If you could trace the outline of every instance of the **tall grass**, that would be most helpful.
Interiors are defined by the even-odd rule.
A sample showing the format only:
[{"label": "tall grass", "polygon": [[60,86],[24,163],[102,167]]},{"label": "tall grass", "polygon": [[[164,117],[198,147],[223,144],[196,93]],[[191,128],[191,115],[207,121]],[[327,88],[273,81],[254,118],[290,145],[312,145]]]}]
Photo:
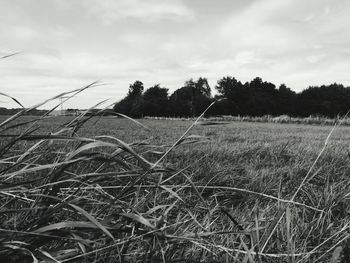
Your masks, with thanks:
[{"label": "tall grass", "polygon": [[[179,194],[188,186],[195,187],[197,195],[187,198],[204,200],[189,178],[185,175],[183,180],[181,174],[161,165],[162,159],[175,147],[189,140],[193,141],[196,137],[185,134],[155,162],[147,160],[140,152],[160,154],[154,150],[159,147],[152,145],[130,145],[115,137],[100,135],[89,138],[78,136],[79,129],[94,116],[85,112],[78,116],[55,131],[37,132],[40,128],[40,123],[47,115],[35,118],[30,121],[21,121],[22,115],[52,100],[69,95],[73,96],[94,85],[94,83],[84,88],[61,94],[6,119],[0,125],[0,135],[3,139],[1,145],[1,201],[0,258],[5,262],[66,262],[86,260],[109,261],[133,261],[141,259],[169,261],[184,259],[189,252],[198,253],[194,250],[188,250],[188,246],[194,246],[193,242],[202,242],[201,236],[209,237],[216,232],[193,233],[199,223],[196,218],[196,211],[185,206],[185,201]],[[175,180],[179,182],[173,187],[170,183]],[[138,121],[133,122],[145,129]],[[166,180],[167,186],[162,182]]]},{"label": "tall grass", "polygon": [[[350,197],[342,192],[335,193],[336,189],[342,189],[340,185],[326,185],[325,195],[313,197],[305,185],[317,172],[311,168],[299,185],[289,191],[289,197],[280,190],[278,195],[250,189],[213,184],[215,175],[209,175],[205,178],[197,178],[186,169],[178,170],[165,166],[163,161],[174,147],[203,140],[202,136],[187,135],[195,124],[204,124],[196,121],[187,129],[179,139],[165,147],[143,143],[127,143],[111,135],[81,136],[80,129],[93,119],[98,128],[99,116],[89,115],[85,112],[52,131],[40,131],[40,125],[48,116],[35,117],[29,121],[21,118],[21,114],[37,107],[36,105],[4,120],[0,126],[1,145],[0,152],[1,182],[0,223],[0,258],[2,262],[150,262],[308,262],[316,259],[325,260],[331,258],[334,250],[339,253],[332,256],[337,259],[342,257],[347,248],[345,244],[349,236],[349,225],[348,216],[334,220],[334,209]],[[308,203],[296,198],[303,187],[303,196],[309,196]],[[74,95],[94,84],[68,93]],[[137,121],[133,121],[133,125],[146,129]],[[58,98],[61,94],[46,101]],[[237,197],[232,199],[233,192]],[[315,200],[322,197],[326,200]],[[200,162],[204,159],[190,162]]]}]

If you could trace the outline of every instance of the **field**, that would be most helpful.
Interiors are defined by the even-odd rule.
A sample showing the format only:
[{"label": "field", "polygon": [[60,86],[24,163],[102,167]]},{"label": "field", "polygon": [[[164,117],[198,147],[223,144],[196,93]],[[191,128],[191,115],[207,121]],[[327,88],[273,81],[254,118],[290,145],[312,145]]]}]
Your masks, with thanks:
[{"label": "field", "polygon": [[[19,126],[13,124],[34,121],[34,117],[22,117],[2,127],[1,135],[18,135],[3,138],[0,144],[1,189],[0,214],[0,258],[9,262],[30,262],[34,259],[43,262],[175,262],[337,262],[348,262],[350,256],[349,237],[350,233],[349,127],[337,127],[328,139],[333,126],[239,122],[220,123],[200,122],[170,152],[166,153],[186,131],[193,121],[143,119],[137,123],[131,120],[111,117],[94,117],[89,119],[60,116],[47,118]],[[26,127],[31,129],[20,137]]]}]

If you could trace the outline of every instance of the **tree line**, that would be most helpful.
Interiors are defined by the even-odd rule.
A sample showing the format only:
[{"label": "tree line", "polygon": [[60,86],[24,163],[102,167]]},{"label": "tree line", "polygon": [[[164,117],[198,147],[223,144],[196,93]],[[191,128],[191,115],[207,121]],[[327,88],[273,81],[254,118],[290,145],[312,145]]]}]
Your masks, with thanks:
[{"label": "tree line", "polygon": [[217,100],[213,107],[208,111],[208,115],[258,116],[269,115],[275,116],[284,115],[306,117],[313,115],[332,117],[345,114],[350,108],[350,88],[336,83],[329,85],[315,86],[311,86],[297,94],[283,83],[278,88],[274,83],[263,81],[259,76],[248,82],[243,83],[230,75],[217,81],[215,87],[217,94],[212,96],[211,89],[206,78],[201,77],[196,80],[191,79],[185,82],[183,86],[175,91],[170,96],[168,89],[157,84],[145,90],[142,81],[136,81],[129,86],[129,90],[125,98],[114,105],[114,111],[136,118],[147,116],[164,117],[191,117],[200,115],[209,105],[212,101]]}]

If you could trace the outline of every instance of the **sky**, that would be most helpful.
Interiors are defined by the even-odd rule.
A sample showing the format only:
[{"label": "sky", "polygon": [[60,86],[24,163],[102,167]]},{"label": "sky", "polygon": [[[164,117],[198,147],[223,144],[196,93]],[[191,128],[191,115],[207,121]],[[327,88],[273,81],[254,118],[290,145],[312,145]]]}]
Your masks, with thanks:
[{"label": "sky", "polygon": [[[159,83],[171,93],[182,86],[185,81],[191,78],[207,77],[214,92],[217,80],[225,76],[232,76],[243,82],[259,77],[279,85],[283,83],[295,91],[300,91],[312,85],[330,84],[335,82],[350,86],[350,9],[350,1],[346,0],[164,0],[0,0],[0,57],[16,52],[21,52],[15,56],[0,60],[0,91],[17,98],[26,108],[62,92],[82,87],[96,81],[103,84],[87,90],[64,104],[64,108],[88,108],[103,100],[109,99],[106,105],[122,99],[127,93],[130,83],[140,79],[146,88]],[[0,107],[16,107],[8,98],[0,97]],[[52,107],[50,103],[43,108]]]}]

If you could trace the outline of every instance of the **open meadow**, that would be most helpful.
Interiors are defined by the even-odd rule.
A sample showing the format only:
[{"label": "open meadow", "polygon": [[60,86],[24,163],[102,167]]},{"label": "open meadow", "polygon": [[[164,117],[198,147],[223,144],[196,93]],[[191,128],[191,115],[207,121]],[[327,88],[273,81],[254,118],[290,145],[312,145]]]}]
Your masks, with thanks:
[{"label": "open meadow", "polygon": [[222,123],[198,122],[171,152],[166,153],[194,122],[188,121],[154,120],[141,119],[137,123],[131,120],[111,117],[78,117],[61,116],[45,118],[35,123],[35,117],[21,117],[1,127],[0,160],[1,173],[0,230],[0,258],[8,262],[30,262],[34,259],[40,262],[127,262],[314,262],[348,262],[349,258],[350,196],[349,163],[350,127],[337,127],[326,142],[333,126],[236,122]]},{"label": "open meadow", "polygon": [[254,0],[102,0],[0,0],[0,263],[272,263],[350,263],[350,33],[350,1]]}]

